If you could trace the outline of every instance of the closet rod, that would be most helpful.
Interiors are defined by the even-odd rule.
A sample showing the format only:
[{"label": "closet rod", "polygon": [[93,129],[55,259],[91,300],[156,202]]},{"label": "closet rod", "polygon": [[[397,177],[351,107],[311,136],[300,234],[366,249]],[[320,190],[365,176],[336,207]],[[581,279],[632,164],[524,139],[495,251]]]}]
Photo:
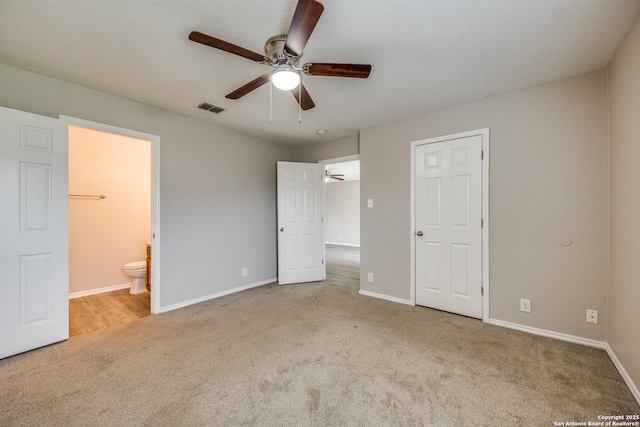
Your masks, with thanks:
[{"label": "closet rod", "polygon": [[75,194],[69,194],[69,197],[91,198],[95,198],[104,199],[107,197],[103,194],[97,195],[93,195]]}]

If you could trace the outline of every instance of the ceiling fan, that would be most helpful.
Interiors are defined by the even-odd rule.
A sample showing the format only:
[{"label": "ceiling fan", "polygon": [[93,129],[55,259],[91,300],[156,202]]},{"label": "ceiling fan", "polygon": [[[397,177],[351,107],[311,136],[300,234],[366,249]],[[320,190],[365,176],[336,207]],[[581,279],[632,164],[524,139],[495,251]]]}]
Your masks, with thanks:
[{"label": "ceiling fan", "polygon": [[266,56],[230,43],[196,31],[190,32],[189,39],[202,44],[247,58],[258,63],[269,65],[274,68],[273,72],[261,76],[244,85],[225,96],[229,99],[239,99],[270,81],[279,89],[291,91],[303,111],[313,108],[315,104],[301,81],[302,75],[311,76],[324,76],[362,78],[368,78],[372,65],[364,64],[320,63],[306,63],[300,69],[299,62],[305,47],[324,9],[323,5],[315,0],[299,0],[289,29],[288,34],[275,36],[268,39],[265,45]]},{"label": "ceiling fan", "polygon": [[344,181],[345,179],[345,175],[343,174],[331,174],[330,170],[325,170],[325,180],[334,179],[340,181]]}]

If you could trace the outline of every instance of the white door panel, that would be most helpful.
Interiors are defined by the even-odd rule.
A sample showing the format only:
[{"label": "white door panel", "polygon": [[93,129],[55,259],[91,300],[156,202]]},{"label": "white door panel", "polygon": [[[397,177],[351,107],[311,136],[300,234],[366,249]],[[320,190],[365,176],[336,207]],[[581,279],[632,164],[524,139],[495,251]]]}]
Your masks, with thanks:
[{"label": "white door panel", "polygon": [[415,264],[416,304],[482,319],[482,230],[481,226],[482,210],[482,138],[480,135],[415,146],[415,186],[416,260]]},{"label": "white door panel", "polygon": [[67,125],[59,120],[0,107],[0,359],[68,338],[68,282]]},{"label": "white door panel", "polygon": [[324,279],[322,205],[323,177],[323,165],[315,164],[288,162],[277,162],[278,186],[278,278],[279,284],[284,284],[320,281]]}]

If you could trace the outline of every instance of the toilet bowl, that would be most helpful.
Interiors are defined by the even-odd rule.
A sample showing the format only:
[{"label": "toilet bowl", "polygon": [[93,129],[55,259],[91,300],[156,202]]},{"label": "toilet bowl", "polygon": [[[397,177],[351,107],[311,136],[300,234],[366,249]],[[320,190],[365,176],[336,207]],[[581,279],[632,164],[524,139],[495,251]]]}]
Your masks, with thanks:
[{"label": "toilet bowl", "polygon": [[122,267],[123,271],[127,276],[131,278],[130,295],[139,294],[147,291],[146,286],[146,261],[137,261],[135,262],[127,263]]}]

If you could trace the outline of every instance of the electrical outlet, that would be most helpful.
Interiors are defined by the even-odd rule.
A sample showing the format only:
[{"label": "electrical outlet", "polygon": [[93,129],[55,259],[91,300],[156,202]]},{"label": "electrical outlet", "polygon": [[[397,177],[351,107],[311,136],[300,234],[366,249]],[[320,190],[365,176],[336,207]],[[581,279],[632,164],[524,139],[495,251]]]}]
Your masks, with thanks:
[{"label": "electrical outlet", "polygon": [[373,199],[367,199],[367,207],[369,208],[373,208]]},{"label": "electrical outlet", "polygon": [[368,277],[368,282],[373,282],[373,273],[368,273],[367,279]]},{"label": "electrical outlet", "polygon": [[598,311],[596,310],[587,309],[586,312],[586,322],[589,323],[597,324],[598,322]]},{"label": "electrical outlet", "polygon": [[531,300],[527,299],[520,299],[520,311],[525,312],[531,312]]},{"label": "electrical outlet", "polygon": [[244,277],[248,276],[248,268],[243,268],[242,271],[242,276]]}]

